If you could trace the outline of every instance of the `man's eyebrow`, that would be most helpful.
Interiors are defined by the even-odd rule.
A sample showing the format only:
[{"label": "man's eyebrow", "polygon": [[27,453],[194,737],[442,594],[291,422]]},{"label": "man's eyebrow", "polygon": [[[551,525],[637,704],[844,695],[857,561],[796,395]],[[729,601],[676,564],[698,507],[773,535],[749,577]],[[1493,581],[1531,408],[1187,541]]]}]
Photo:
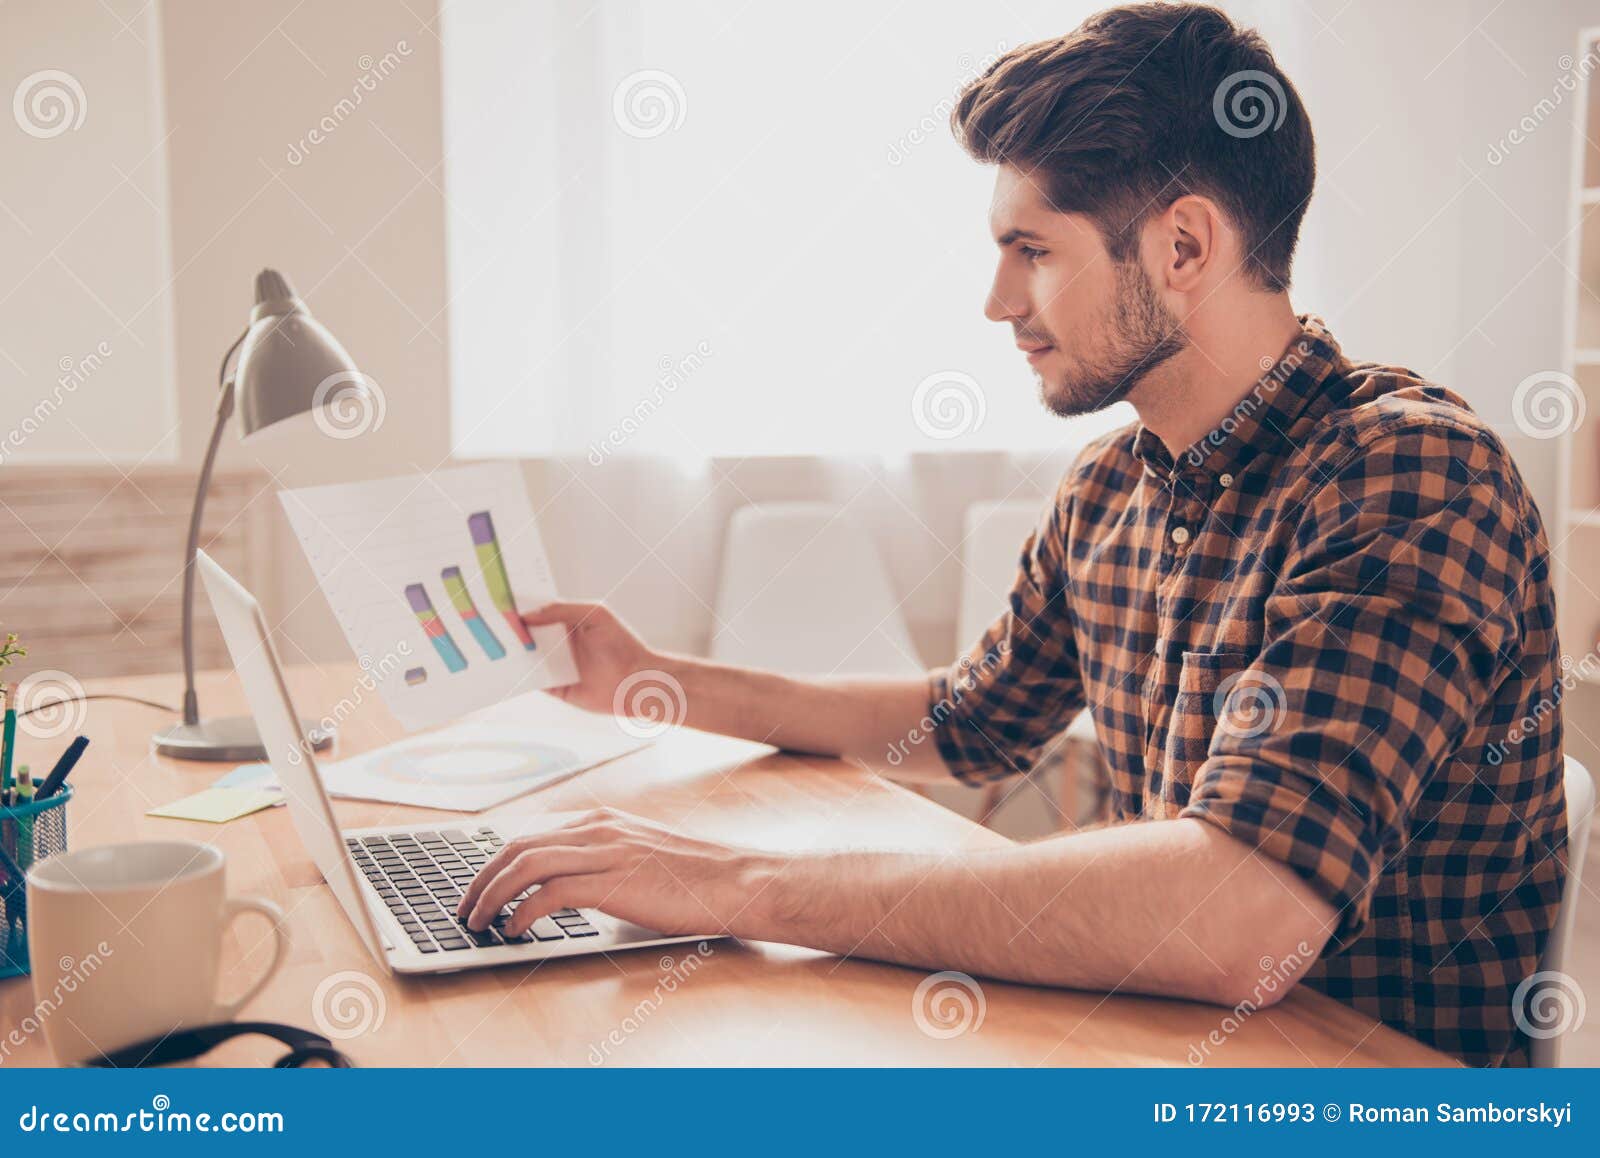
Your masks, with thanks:
[{"label": "man's eyebrow", "polygon": [[1043,235],[1027,229],[1013,228],[996,238],[996,244],[1003,248],[1018,240],[1024,239],[1033,240],[1044,240]]}]

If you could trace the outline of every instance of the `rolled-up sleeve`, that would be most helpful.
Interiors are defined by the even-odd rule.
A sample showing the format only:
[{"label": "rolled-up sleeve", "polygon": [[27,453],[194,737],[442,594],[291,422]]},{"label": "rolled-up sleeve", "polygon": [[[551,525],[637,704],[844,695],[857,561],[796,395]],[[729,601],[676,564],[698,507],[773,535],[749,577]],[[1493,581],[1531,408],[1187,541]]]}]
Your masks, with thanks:
[{"label": "rolled-up sleeve", "polygon": [[1062,508],[1068,491],[1066,483],[1023,546],[1007,609],[954,665],[930,674],[928,719],[942,759],[957,778],[972,785],[1030,772],[1039,750],[1059,734],[1085,704],[1070,614]]},{"label": "rolled-up sleeve", "polygon": [[1201,818],[1291,868],[1337,909],[1338,921],[1328,952],[1350,945],[1367,925],[1374,887],[1391,860],[1403,852],[1412,813],[1432,777],[1452,757],[1492,697],[1519,629],[1513,596],[1527,580],[1526,519],[1504,450],[1483,432],[1436,421],[1397,420],[1359,448],[1307,502],[1267,607],[1262,651],[1251,667],[1233,679],[1182,815]]}]

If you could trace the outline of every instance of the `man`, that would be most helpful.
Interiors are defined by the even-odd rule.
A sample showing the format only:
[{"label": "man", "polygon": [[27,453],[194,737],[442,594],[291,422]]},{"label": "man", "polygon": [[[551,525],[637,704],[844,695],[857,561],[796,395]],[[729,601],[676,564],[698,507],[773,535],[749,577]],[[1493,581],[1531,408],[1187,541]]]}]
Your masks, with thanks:
[{"label": "man", "polygon": [[1349,362],[1320,320],[1295,316],[1287,295],[1292,255],[1314,177],[1312,130],[1297,94],[1261,40],[1212,8],[1145,5],[1104,11],[1067,38],[1014,50],[963,92],[952,122],[969,152],[998,168],[990,223],[1001,252],[986,315],[1010,326],[1055,414],[1079,415],[1127,398],[1141,421],[1089,447],[1024,546],[1008,609],[956,668],[923,679],[797,679],[652,652],[602,605],[561,602],[527,620],[568,625],[583,678],[565,698],[607,712],[621,681],[644,670],[681,686],[690,725],[810,752],[881,761],[976,783],[1024,773],[1086,703],[1110,767],[1115,825],[1003,850],[953,855],[827,851],[795,857],[695,840],[610,812],[505,848],[472,885],[460,912],[480,928],[529,883],[544,886],[509,919],[512,931],[561,906],[590,906],[670,932],[707,930],[1045,985],[1167,994],[1230,1005],[1268,1005],[1298,979],[1473,1064],[1524,1061],[1513,994],[1537,966],[1557,909],[1566,856],[1557,649],[1545,530],[1502,443],[1455,395],[1398,368]]}]

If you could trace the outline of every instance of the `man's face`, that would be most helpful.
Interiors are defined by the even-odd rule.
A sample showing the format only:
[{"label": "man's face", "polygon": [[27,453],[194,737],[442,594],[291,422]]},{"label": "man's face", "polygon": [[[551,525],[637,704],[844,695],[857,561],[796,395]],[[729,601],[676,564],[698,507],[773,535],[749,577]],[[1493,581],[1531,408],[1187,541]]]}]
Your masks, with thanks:
[{"label": "man's face", "polygon": [[1112,259],[1094,223],[1083,215],[1057,212],[1049,205],[1037,181],[1009,165],[999,166],[991,213],[991,229],[1000,248],[998,266],[984,312],[989,319],[1009,323],[1039,381],[1042,402],[1060,416],[1091,413],[1126,398],[1150,372],[1182,351],[1188,345],[1180,323],[1168,310],[1136,257],[1122,264]]}]

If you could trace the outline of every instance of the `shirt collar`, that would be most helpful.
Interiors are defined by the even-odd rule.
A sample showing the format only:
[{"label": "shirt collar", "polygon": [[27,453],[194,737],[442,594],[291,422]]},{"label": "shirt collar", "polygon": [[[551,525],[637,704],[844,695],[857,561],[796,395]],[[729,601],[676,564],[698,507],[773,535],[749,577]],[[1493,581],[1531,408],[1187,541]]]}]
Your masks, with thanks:
[{"label": "shirt collar", "polygon": [[1326,386],[1349,369],[1338,345],[1320,317],[1300,315],[1301,331],[1215,428],[1174,459],[1158,436],[1141,424],[1135,435],[1133,449],[1138,458],[1159,477],[1192,473],[1207,475],[1237,474],[1263,454],[1286,442],[1295,424],[1316,403],[1327,394]]}]

